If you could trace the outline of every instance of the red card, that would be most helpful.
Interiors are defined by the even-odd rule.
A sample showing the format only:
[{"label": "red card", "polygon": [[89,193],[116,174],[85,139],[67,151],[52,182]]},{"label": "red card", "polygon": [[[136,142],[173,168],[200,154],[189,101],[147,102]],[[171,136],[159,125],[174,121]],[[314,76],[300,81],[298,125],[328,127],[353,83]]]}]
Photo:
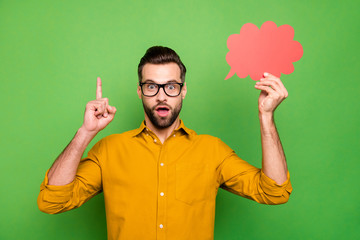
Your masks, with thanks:
[{"label": "red card", "polygon": [[231,67],[229,74],[226,76],[225,80],[231,77],[236,73],[239,78],[244,78],[250,75],[251,79],[258,80],[263,77],[264,72],[267,72],[279,77],[283,74],[289,74],[294,71],[294,67],[292,63],[300,60],[303,54],[303,49],[300,43],[293,40],[294,36],[294,29],[289,25],[283,25],[278,27],[273,21],[268,21],[262,24],[260,29],[255,25],[251,23],[248,23],[242,26],[239,34],[230,35],[227,41],[227,45],[230,51],[226,54],[226,61]]}]

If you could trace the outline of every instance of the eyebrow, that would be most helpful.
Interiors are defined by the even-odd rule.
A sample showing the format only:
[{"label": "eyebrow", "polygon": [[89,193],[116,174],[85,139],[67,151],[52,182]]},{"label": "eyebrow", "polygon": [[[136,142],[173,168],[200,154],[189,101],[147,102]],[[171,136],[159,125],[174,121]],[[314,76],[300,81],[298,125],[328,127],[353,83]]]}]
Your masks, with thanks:
[{"label": "eyebrow", "polygon": [[[151,79],[148,79],[143,82],[145,83],[157,83],[155,81]],[[171,80],[169,80],[164,84],[169,83],[180,83],[173,79]]]}]

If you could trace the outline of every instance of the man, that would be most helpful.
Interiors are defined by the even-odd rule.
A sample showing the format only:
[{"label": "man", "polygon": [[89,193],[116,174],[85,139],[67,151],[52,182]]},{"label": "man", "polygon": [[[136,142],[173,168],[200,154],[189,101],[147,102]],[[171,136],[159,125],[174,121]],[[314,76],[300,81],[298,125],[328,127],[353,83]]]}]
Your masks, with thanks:
[{"label": "man", "polygon": [[143,104],[145,119],[137,129],[120,134],[115,134],[104,138],[94,145],[86,158],[81,159],[83,152],[94,136],[112,121],[117,109],[109,104],[108,98],[102,98],[101,79],[97,80],[96,100],[89,102],[86,106],[84,122],[72,140],[46,173],[40,189],[38,204],[41,211],[52,214],[59,213],[78,207],[100,192],[104,192],[108,234],[108,239],[213,239],[216,195],[219,187],[239,195],[264,204],[281,204],[287,202],[292,189],[283,150],[273,120],[273,112],[283,99],[287,98],[287,92],[279,78],[266,73],[263,79],[256,83],[255,88],[261,90],[259,101],[259,113],[263,156],[262,169],[258,169],[241,159],[224,143],[219,139],[208,135],[197,135],[193,130],[186,128],[179,115],[187,90],[185,79],[186,69],[179,57],[172,49],[164,47],[153,47],[148,49],[138,66],[139,85],[136,91]]}]

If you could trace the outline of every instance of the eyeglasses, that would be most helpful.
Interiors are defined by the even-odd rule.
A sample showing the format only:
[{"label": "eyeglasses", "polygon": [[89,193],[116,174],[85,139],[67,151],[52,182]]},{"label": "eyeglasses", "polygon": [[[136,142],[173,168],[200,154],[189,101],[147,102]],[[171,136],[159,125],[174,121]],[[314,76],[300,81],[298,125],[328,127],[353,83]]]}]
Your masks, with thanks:
[{"label": "eyeglasses", "polygon": [[174,97],[179,96],[181,92],[182,86],[183,88],[183,83],[168,83],[164,84],[148,83],[139,83],[139,85],[141,88],[142,93],[144,96],[151,97],[155,96],[159,92],[160,88],[163,88],[164,91],[167,96]]}]

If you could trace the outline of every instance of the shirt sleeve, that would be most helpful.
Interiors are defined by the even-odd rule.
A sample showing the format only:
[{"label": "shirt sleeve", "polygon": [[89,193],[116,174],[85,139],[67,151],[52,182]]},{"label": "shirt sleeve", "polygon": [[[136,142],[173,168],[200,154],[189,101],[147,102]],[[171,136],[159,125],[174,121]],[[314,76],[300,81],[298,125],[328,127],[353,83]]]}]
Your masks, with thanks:
[{"label": "shirt sleeve", "polygon": [[220,140],[220,151],[224,157],[218,168],[219,183],[221,188],[235,194],[255,201],[259,203],[273,205],[286,203],[287,202],[292,191],[289,172],[287,172],[287,180],[280,185],[270,178],[260,169],[253,166],[240,158],[233,150]]},{"label": "shirt sleeve", "polygon": [[100,155],[99,151],[101,145],[100,141],[90,150],[87,156],[80,161],[75,178],[71,183],[62,186],[50,185],[48,183],[48,173],[50,169],[47,170],[43,181],[40,186],[40,192],[37,201],[39,209],[43,212],[53,214],[64,212],[79,207],[94,196],[102,192],[102,185],[101,168],[99,162]]}]

